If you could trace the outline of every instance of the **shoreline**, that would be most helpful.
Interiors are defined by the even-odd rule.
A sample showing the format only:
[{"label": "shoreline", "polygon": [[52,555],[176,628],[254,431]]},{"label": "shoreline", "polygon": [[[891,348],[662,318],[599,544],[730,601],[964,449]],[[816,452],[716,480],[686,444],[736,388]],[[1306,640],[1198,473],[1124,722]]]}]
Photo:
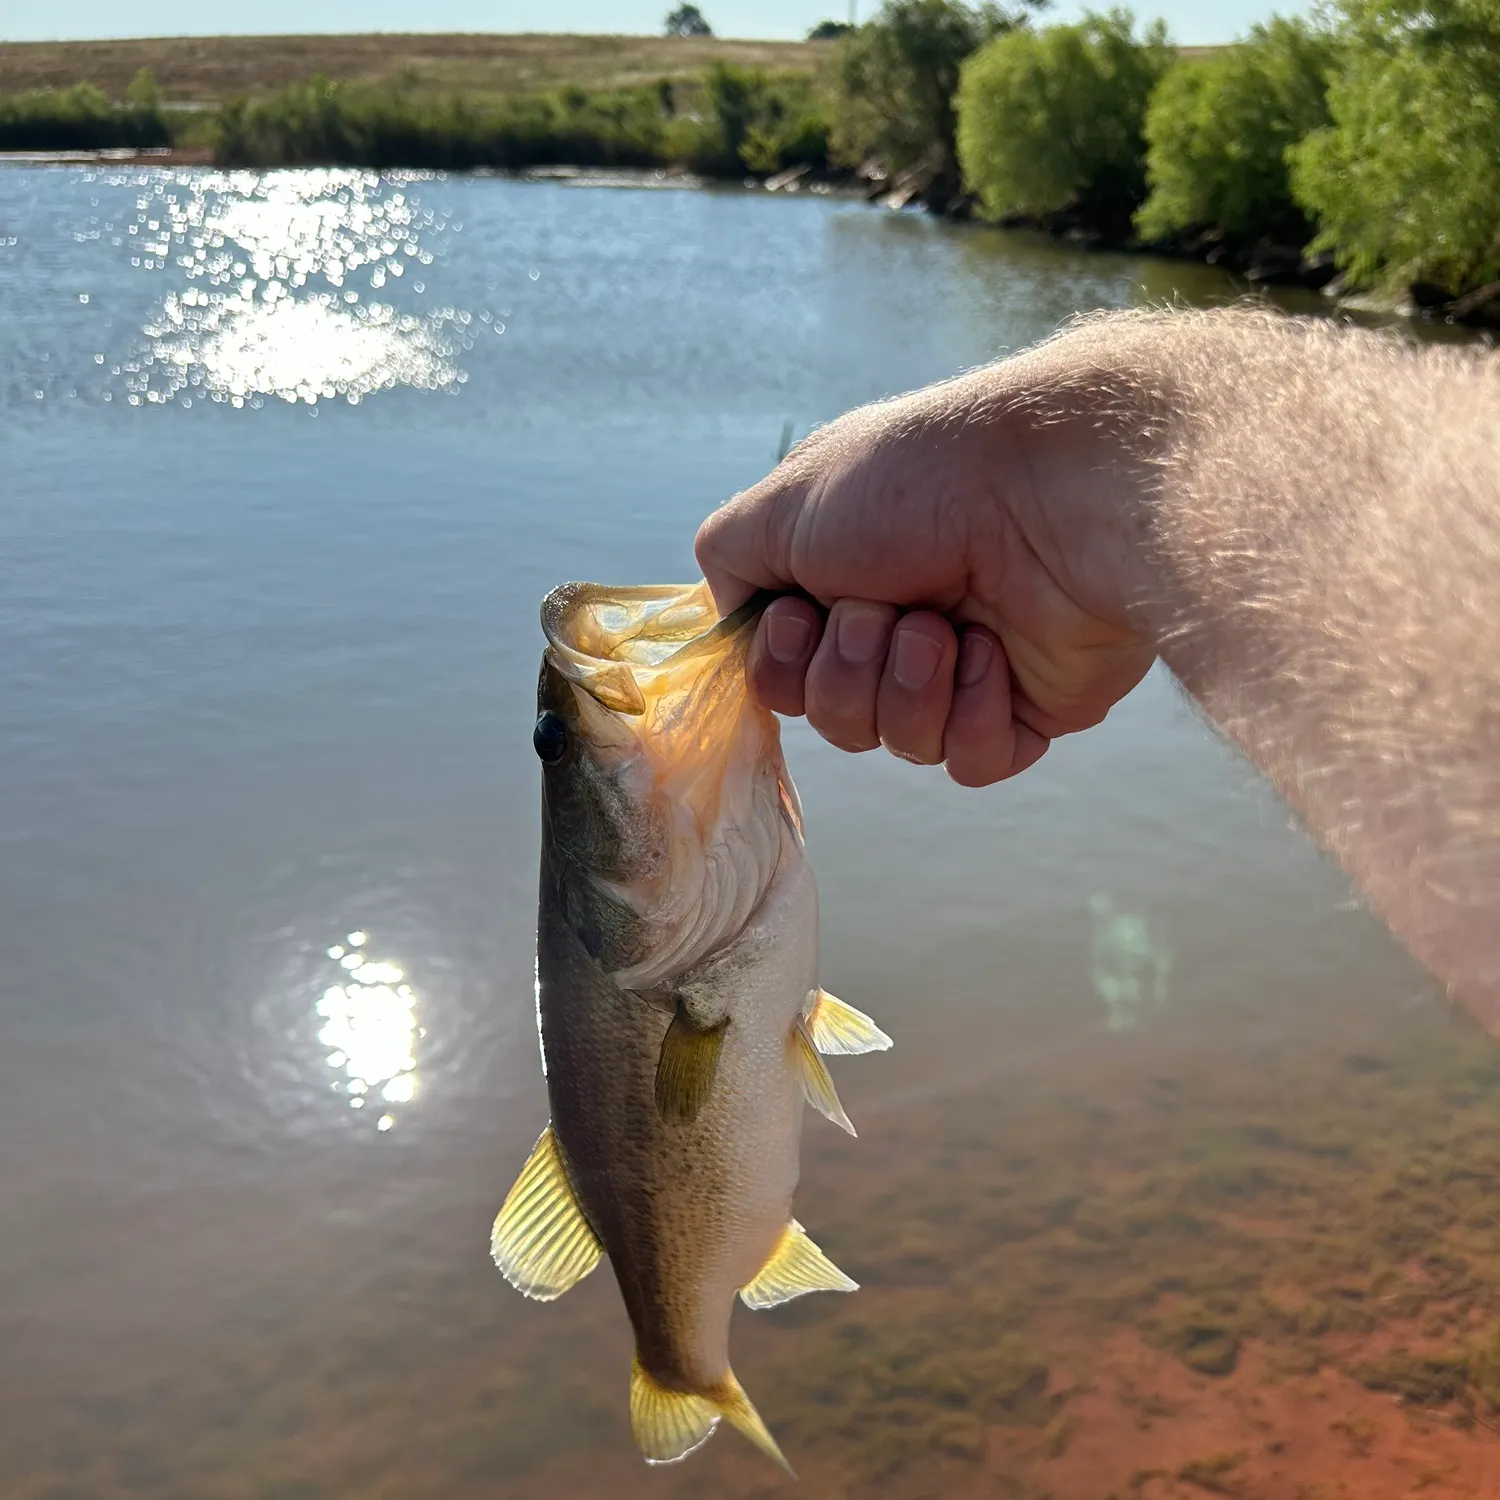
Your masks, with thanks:
[{"label": "shoreline", "polygon": [[[764,178],[743,174],[718,178],[679,166],[631,168],[552,164],[521,168],[479,167],[460,169],[361,165],[329,162],[317,165],[381,172],[402,172],[641,191],[738,191],[790,197],[808,195],[858,202],[896,214],[918,209],[934,220],[955,225],[1026,232],[1047,239],[1062,248],[1194,263],[1219,269],[1246,282],[1252,291],[1274,287],[1307,290],[1327,297],[1329,312],[1399,319],[1427,326],[1446,326],[1478,335],[1494,330],[1496,305],[1486,301],[1451,314],[1444,303],[1425,304],[1415,296],[1383,296],[1368,290],[1346,289],[1330,255],[1308,257],[1299,248],[1266,240],[1240,246],[1207,236],[1186,237],[1175,243],[1145,243],[1117,239],[1062,219],[1050,223],[1015,215],[993,222],[975,217],[966,198],[935,207],[923,201],[922,184],[875,175],[867,169],[838,171],[799,165]],[[0,151],[0,169],[95,166],[127,168],[186,168],[274,172],[312,169],[309,163],[218,167],[211,147],[125,147],[51,151]]]}]

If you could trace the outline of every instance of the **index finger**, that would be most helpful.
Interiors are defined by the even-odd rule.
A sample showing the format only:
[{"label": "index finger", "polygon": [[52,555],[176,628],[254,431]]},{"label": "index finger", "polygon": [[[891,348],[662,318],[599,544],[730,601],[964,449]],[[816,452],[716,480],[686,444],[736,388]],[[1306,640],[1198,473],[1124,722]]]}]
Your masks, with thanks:
[{"label": "index finger", "polygon": [[760,589],[789,589],[797,583],[792,566],[792,544],[801,497],[780,468],[758,484],[743,492],[713,513],[700,526],[695,542],[695,556],[721,615],[730,613]]}]

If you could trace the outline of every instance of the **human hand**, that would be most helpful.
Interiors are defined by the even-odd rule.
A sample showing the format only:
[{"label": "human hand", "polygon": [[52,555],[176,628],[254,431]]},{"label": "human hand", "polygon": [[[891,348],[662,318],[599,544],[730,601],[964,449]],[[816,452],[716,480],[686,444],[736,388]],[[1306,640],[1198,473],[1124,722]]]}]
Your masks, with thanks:
[{"label": "human hand", "polygon": [[1144,583],[1146,541],[1138,466],[1116,433],[1117,422],[1082,399],[1042,416],[1030,399],[1032,379],[1057,387],[1058,348],[1066,338],[1026,357],[890,402],[858,409],[810,435],[771,475],[708,518],[697,535],[697,557],[721,611],[728,612],[757,588],[796,587],[822,601],[827,617],[805,598],[780,598],[765,610],[750,655],[751,686],[764,705],[784,714],[803,715],[830,743],[856,753],[880,746],[918,764],[944,763],[955,782],[981,787],[1032,766],[1056,736],[1094,726],[1146,673],[1156,652],[1130,606]]}]

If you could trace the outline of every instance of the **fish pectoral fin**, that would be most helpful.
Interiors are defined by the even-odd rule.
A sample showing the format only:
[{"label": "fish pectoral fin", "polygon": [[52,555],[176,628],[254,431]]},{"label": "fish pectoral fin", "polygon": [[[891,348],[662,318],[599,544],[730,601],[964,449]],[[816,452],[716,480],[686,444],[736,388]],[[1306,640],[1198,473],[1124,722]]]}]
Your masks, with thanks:
[{"label": "fish pectoral fin", "polygon": [[855,1055],[890,1049],[893,1041],[867,1015],[821,988],[811,992],[804,1018],[811,1038],[818,1051],[826,1055]]},{"label": "fish pectoral fin", "polygon": [[741,1290],[740,1297],[747,1307],[758,1310],[776,1306],[808,1293],[823,1290],[847,1292],[858,1290],[858,1284],[837,1267],[807,1235],[799,1223],[793,1219],[784,1231],[772,1255],[752,1282]]},{"label": "fish pectoral fin", "polygon": [[802,1078],[804,1092],[808,1102],[828,1119],[854,1137],[857,1133],[840,1103],[831,1077],[810,1036],[804,1021],[800,1017],[793,1025],[791,1042],[796,1054]]},{"label": "fish pectoral fin", "polygon": [[638,1355],[633,1362],[630,1389],[630,1414],[635,1441],[649,1464],[664,1464],[681,1459],[705,1442],[722,1417],[794,1478],[793,1471],[759,1415],[731,1372],[717,1388],[700,1393],[671,1390],[658,1383],[642,1366]]},{"label": "fish pectoral fin", "polygon": [[513,1287],[535,1300],[554,1300],[590,1273],[602,1257],[602,1246],[585,1217],[570,1182],[550,1123],[541,1135],[495,1220],[491,1237],[491,1255],[499,1268]]},{"label": "fish pectoral fin", "polygon": [[712,1091],[724,1038],[729,1022],[728,1016],[711,1028],[701,1029],[694,1026],[680,998],[674,1016],[663,1039],[655,1081],[655,1098],[658,1110],[664,1119],[690,1122],[697,1118]]}]

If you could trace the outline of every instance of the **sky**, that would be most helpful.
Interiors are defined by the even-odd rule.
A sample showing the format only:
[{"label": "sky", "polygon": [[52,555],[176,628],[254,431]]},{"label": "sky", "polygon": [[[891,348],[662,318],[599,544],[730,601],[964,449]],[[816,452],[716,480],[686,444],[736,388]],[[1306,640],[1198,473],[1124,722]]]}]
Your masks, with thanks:
[{"label": "sky", "polygon": [[[676,0],[425,0],[417,7],[408,0],[263,0],[231,8],[195,0],[152,0],[150,6],[121,5],[118,0],[0,0],[0,41],[15,41],[151,35],[240,34],[394,31],[529,31],[650,34],[660,30],[662,17]],[[1139,0],[1134,7],[1140,17],[1163,16],[1174,40],[1185,45],[1227,42],[1272,13],[1304,10],[1304,0]],[[847,19],[850,0],[698,0],[716,34],[735,37],[798,38],[824,17]],[[1087,7],[1082,0],[1054,0],[1049,18],[1075,20]],[[873,12],[878,0],[856,0],[862,17]],[[1096,0],[1092,8],[1108,9],[1107,0]]]}]

